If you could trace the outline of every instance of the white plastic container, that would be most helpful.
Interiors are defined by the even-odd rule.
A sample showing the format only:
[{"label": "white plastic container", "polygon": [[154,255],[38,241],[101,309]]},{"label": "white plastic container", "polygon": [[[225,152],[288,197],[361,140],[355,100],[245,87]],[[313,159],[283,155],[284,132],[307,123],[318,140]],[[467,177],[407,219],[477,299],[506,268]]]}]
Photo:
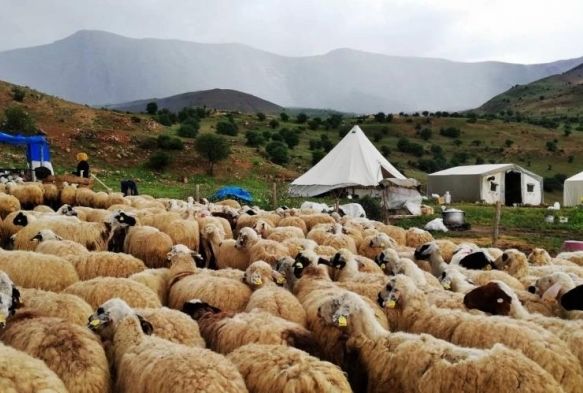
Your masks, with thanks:
[{"label": "white plastic container", "polygon": [[446,205],[452,204],[451,203],[451,193],[450,195],[449,191],[446,191],[444,195],[444,201]]}]

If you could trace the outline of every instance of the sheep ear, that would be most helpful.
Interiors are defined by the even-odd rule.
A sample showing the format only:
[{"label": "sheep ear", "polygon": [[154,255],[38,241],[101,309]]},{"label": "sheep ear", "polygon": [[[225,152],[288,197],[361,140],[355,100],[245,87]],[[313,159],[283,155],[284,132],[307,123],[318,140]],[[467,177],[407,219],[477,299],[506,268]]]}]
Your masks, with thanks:
[{"label": "sheep ear", "polygon": [[330,261],[326,259],[320,257],[318,260],[318,264],[322,264],[325,265],[330,266]]},{"label": "sheep ear", "polygon": [[564,294],[561,298],[560,302],[563,308],[569,311],[574,310],[583,310],[583,285],[579,285],[581,286],[576,287]]},{"label": "sheep ear", "polygon": [[137,316],[140,322],[141,327],[144,334],[148,335],[152,335],[154,331],[154,329],[151,323],[146,320],[140,315],[138,314]]},{"label": "sheep ear", "polygon": [[13,287],[12,292],[12,304],[10,308],[10,311],[13,312],[18,308],[19,308],[23,305],[22,304],[20,301],[20,297],[21,295],[19,290],[15,287]]}]

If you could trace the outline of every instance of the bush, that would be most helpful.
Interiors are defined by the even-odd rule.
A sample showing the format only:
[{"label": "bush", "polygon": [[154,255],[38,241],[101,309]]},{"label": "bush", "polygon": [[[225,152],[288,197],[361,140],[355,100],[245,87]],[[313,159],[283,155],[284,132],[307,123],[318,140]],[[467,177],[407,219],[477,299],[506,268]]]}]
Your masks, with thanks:
[{"label": "bush", "polygon": [[461,134],[461,130],[457,128],[453,127],[449,127],[445,128],[441,128],[440,131],[440,135],[452,138],[459,138]]},{"label": "bush", "polygon": [[546,149],[550,152],[556,152],[558,149],[557,142],[555,141],[547,141],[546,144]]},{"label": "bush", "polygon": [[309,150],[313,151],[318,149],[322,148],[321,143],[319,140],[311,139],[309,141]]},{"label": "bush", "polygon": [[270,131],[266,130],[262,132],[263,139],[266,141],[269,141],[271,139],[272,135]]},{"label": "bush", "polygon": [[294,130],[290,130],[286,128],[282,128],[279,132],[283,140],[287,145],[290,149],[292,149],[299,144],[299,138],[298,131]]},{"label": "bush", "polygon": [[301,124],[305,123],[308,119],[308,116],[304,113],[299,113],[296,118],[297,123]]},{"label": "bush", "polygon": [[315,150],[313,151],[312,152],[312,166],[317,164],[326,154],[324,151],[320,150]]},{"label": "bush", "polygon": [[505,142],[506,147],[510,148],[514,143],[514,141],[509,139],[508,138]]},{"label": "bush", "polygon": [[12,132],[18,134],[31,135],[37,133],[37,128],[34,120],[22,107],[18,106],[13,106],[8,108],[4,112],[4,117],[0,125],[0,129]]},{"label": "bush", "polygon": [[432,144],[430,148],[431,153],[434,155],[442,155],[443,153],[443,148],[439,145]]},{"label": "bush", "polygon": [[226,135],[231,136],[236,136],[238,132],[238,127],[233,123],[229,121],[221,121],[217,123],[216,129],[218,134]]},{"label": "bush", "polygon": [[272,141],[276,141],[283,142],[283,136],[279,133],[275,133],[271,135],[271,139]]},{"label": "bush", "polygon": [[359,200],[359,202],[365,211],[368,219],[379,221],[382,220],[382,211],[379,199],[371,197],[367,195]]},{"label": "bush", "polygon": [[388,157],[391,153],[391,149],[386,145],[382,145],[380,148],[381,152],[384,157]]},{"label": "bush", "polygon": [[319,127],[321,123],[321,119],[319,118],[315,118],[308,121],[308,125],[309,129],[313,130],[317,130]]},{"label": "bush", "polygon": [[157,139],[157,143],[160,148],[167,150],[182,150],[184,149],[184,145],[181,139],[167,135],[159,135]]},{"label": "bush", "polygon": [[378,112],[378,113],[374,115],[375,121],[381,123],[385,122],[386,120],[386,116],[384,112]]},{"label": "bush", "polygon": [[198,134],[199,127],[192,124],[192,122],[187,122],[189,123],[183,123],[179,128],[177,132],[177,133],[180,137],[187,138],[195,138]]},{"label": "bush", "polygon": [[485,163],[485,160],[483,158],[478,156],[477,158],[476,156],[475,163],[476,165],[480,165]]},{"label": "bush", "polygon": [[139,146],[140,148],[149,150],[154,149],[158,147],[158,142],[157,138],[151,137],[147,137],[139,142]]},{"label": "bush", "polygon": [[284,122],[290,121],[289,120],[289,115],[287,113],[283,112],[281,113],[280,114],[280,119]]},{"label": "bush", "polygon": [[160,151],[155,153],[149,158],[149,159],[147,163],[147,167],[154,170],[158,170],[160,171],[165,169],[170,163],[170,156],[165,152]]},{"label": "bush", "polygon": [[326,124],[331,128],[335,129],[339,127],[341,125],[343,117],[341,114],[333,114],[328,118],[326,120]]},{"label": "bush", "polygon": [[183,123],[189,119],[193,119],[198,123],[200,119],[205,118],[207,114],[205,108],[197,107],[198,108],[188,107],[184,107],[178,114],[178,121],[182,123]]},{"label": "bush", "polygon": [[383,135],[379,132],[375,132],[373,135],[373,139],[375,143],[381,142],[379,141],[382,139]]},{"label": "bush", "polygon": [[412,143],[406,138],[400,138],[397,144],[397,148],[402,152],[418,156],[423,156],[424,152],[423,146],[420,145],[416,143]]},{"label": "bush", "polygon": [[209,133],[205,133],[198,136],[195,142],[195,148],[200,155],[208,161],[208,171],[209,175],[213,175],[214,166],[216,163],[225,159],[230,155],[230,148],[227,140],[222,136]]},{"label": "bush", "polygon": [[264,139],[262,134],[257,131],[253,131],[251,130],[246,132],[245,137],[246,135],[246,145],[254,147],[257,147],[262,145],[265,143],[265,139]]},{"label": "bush", "polygon": [[156,102],[149,102],[146,106],[146,112],[151,115],[155,115],[156,114],[158,110],[158,106]]},{"label": "bush", "polygon": [[266,151],[268,155],[270,160],[276,164],[283,165],[289,162],[288,147],[283,142],[275,141],[270,143],[266,147]]},{"label": "bush", "polygon": [[26,94],[26,91],[22,88],[18,86],[14,86],[11,91],[13,99],[18,102],[23,102]]},{"label": "bush", "polygon": [[266,117],[266,115],[264,113],[260,112],[259,111],[256,115],[259,121],[265,121]]},{"label": "bush", "polygon": [[458,152],[453,155],[453,156],[451,160],[451,165],[454,166],[458,166],[466,163],[469,158],[469,154],[466,152]]},{"label": "bush", "polygon": [[428,140],[432,137],[432,130],[428,128],[423,128],[419,133],[419,134],[422,139],[427,141]]},{"label": "bush", "polygon": [[562,191],[563,189],[565,179],[566,181],[567,176],[563,174],[556,174],[552,177],[545,177],[543,181],[543,187],[545,192]]},{"label": "bush", "polygon": [[275,129],[279,127],[279,123],[276,119],[272,119],[271,121],[270,119],[269,126],[273,129]]}]

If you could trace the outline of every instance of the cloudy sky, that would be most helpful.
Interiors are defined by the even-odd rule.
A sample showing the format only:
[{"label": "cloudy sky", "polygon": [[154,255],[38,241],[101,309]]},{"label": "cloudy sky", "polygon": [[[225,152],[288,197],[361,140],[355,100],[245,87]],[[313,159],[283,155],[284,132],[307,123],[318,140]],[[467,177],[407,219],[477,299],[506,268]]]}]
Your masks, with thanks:
[{"label": "cloudy sky", "polygon": [[0,50],[44,44],[63,38],[81,29],[103,30],[138,38],[144,37],[171,38],[211,43],[237,42],[280,54],[295,56],[321,54],[336,48],[351,48],[394,55],[437,57],[463,61],[495,60],[526,63],[531,63],[583,56],[583,0],[430,0],[0,0]]}]

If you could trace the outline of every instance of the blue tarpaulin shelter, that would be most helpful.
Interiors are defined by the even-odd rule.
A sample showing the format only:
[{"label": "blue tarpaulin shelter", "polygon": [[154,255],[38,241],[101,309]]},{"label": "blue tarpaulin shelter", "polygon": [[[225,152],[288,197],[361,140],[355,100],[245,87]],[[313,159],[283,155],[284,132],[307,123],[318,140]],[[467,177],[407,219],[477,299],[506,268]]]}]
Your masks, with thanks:
[{"label": "blue tarpaulin shelter", "polygon": [[213,196],[214,199],[220,199],[233,198],[241,200],[241,201],[249,203],[253,201],[252,194],[248,191],[240,187],[234,186],[224,186],[217,191]]},{"label": "blue tarpaulin shelter", "polygon": [[48,168],[53,174],[49,145],[45,137],[41,135],[28,136],[8,134],[0,131],[0,143],[15,145],[26,145],[27,149],[27,160],[29,164],[29,168],[33,170],[38,167],[43,166]]}]

